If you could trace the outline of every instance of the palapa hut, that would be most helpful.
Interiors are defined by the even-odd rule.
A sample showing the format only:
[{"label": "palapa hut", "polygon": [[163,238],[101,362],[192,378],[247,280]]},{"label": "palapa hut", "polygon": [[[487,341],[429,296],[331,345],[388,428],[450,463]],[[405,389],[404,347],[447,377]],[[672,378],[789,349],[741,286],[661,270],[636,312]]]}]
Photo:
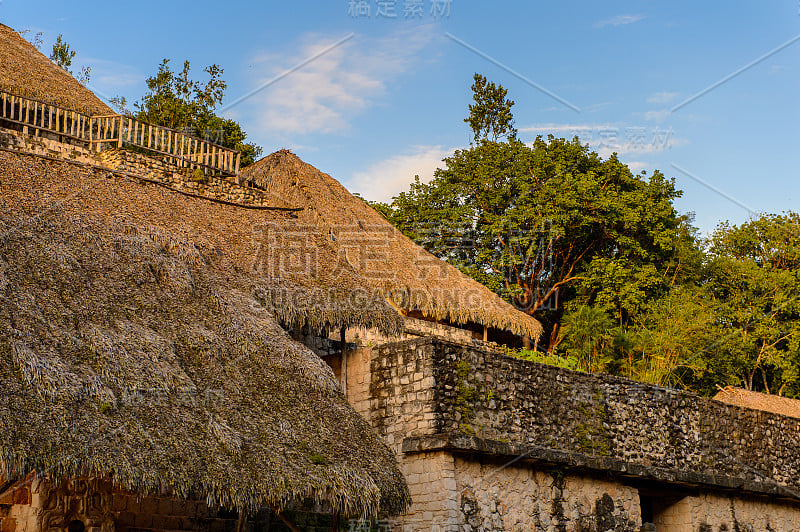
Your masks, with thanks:
[{"label": "palapa hut", "polygon": [[[364,285],[357,273],[340,268],[335,278],[325,274],[337,258],[325,241],[310,234],[323,273],[313,278],[278,264],[262,271],[257,262],[269,263],[272,251],[256,229],[287,216],[267,209],[249,209],[193,197],[154,184],[71,163],[0,151],[0,525],[4,532],[47,530],[184,530],[244,528],[243,517],[271,507],[270,519],[291,519],[285,510],[309,500],[331,515],[365,517],[401,512],[410,503],[408,490],[392,453],[347,403],[329,367],[284,330],[293,325],[373,327],[394,335],[403,327],[399,317],[383,300],[365,301],[360,295]],[[217,514],[215,508],[229,509],[237,514]]]},{"label": "palapa hut", "polygon": [[327,234],[342,258],[359,272],[397,308],[409,315],[418,316],[472,329],[486,340],[487,327],[538,340],[543,330],[540,323],[503,300],[490,290],[447,263],[433,256],[404,235],[362,200],[351,194],[335,179],[304,162],[288,150],[281,150],[242,170],[240,180],[244,183],[283,197],[286,204],[304,207],[296,220],[290,220],[287,226],[316,228]]}]

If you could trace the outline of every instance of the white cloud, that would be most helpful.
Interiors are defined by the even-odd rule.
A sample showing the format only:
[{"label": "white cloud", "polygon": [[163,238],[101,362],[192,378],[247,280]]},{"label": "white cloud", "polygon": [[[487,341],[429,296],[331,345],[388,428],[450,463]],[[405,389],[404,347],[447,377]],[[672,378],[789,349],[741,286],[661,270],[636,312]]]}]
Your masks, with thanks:
[{"label": "white cloud", "polygon": [[667,118],[671,113],[667,108],[662,110],[654,111],[649,111],[645,112],[643,116],[644,116],[645,120],[650,121],[661,122]]},{"label": "white cloud", "polygon": [[[255,114],[260,119],[256,126],[265,132],[283,134],[330,133],[347,131],[353,117],[363,112],[386,92],[386,84],[412,69],[421,52],[437,36],[431,27],[419,26],[412,30],[401,30],[387,36],[374,39],[358,36],[324,54],[253,97],[251,101],[256,107]],[[255,86],[265,83],[295,65],[319,53],[336,41],[335,37],[315,35],[308,35],[302,38],[296,52],[289,54],[263,54],[255,59],[255,70],[261,73],[254,82]]]},{"label": "white cloud", "polygon": [[618,26],[630,24],[643,20],[646,16],[639,14],[634,15],[620,15],[595,23],[595,27],[601,28],[609,25],[617,27]]},{"label": "white cloud", "polygon": [[414,180],[414,175],[419,175],[422,181],[427,182],[432,178],[435,170],[443,166],[442,159],[453,154],[457,148],[447,148],[440,146],[415,146],[410,153],[395,156],[371,165],[361,172],[357,172],[347,182],[348,189],[360,193],[363,197],[375,201],[391,201],[392,197],[403,191],[407,191]]},{"label": "white cloud", "polygon": [[625,163],[633,174],[638,175],[644,170],[646,170],[652,167],[652,165],[645,162],[637,161],[627,161]]},{"label": "white cloud", "polygon": [[673,92],[662,91],[653,94],[645,100],[649,103],[662,104],[668,103],[673,100],[677,97],[679,93]]}]

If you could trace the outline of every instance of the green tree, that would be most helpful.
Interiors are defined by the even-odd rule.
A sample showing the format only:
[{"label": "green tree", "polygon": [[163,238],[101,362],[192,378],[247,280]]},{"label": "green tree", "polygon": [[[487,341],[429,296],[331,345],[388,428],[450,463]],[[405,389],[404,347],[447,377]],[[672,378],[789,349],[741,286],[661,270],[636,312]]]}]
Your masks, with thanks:
[{"label": "green tree", "polygon": [[[62,34],[59,34],[52,48],[50,59],[60,67],[67,71],[68,73],[73,74],[71,68],[72,62],[76,54],[64,40]],[[91,67],[87,66],[82,66],[80,72],[76,78],[80,83],[85,84],[90,81],[91,73]],[[34,44],[37,48],[41,45],[41,32],[37,34]]]},{"label": "green tree", "polygon": [[180,73],[172,72],[168,59],[164,59],[155,75],[147,79],[148,92],[135,105],[137,118],[174,129],[179,129],[229,148],[242,152],[241,165],[246,166],[255,162],[262,152],[262,148],[252,143],[245,142],[246,134],[238,123],[233,120],[217,116],[214,112],[218,104],[222,102],[227,85],[222,79],[223,70],[215,64],[203,69],[207,76],[206,82],[190,79],[190,62],[186,60]]},{"label": "green tree", "polygon": [[494,82],[488,82],[484,76],[476,73],[472,87],[474,103],[469,106],[469,117],[464,120],[472,128],[475,141],[488,140],[496,142],[502,137],[512,138],[516,136],[516,130],[513,126],[513,115],[511,109],[515,105],[513,101],[506,99],[507,90],[500,86],[496,86]]},{"label": "green tree", "polygon": [[556,351],[566,357],[574,357],[578,362],[578,366],[581,370],[589,372],[604,370],[618,333],[613,319],[600,308],[580,304],[564,314]]},{"label": "green tree", "polygon": [[723,223],[717,229],[712,238],[707,267],[707,289],[714,302],[716,319],[723,333],[706,355],[714,379],[729,384],[741,385],[747,389],[796,397],[800,396],[800,276],[800,216],[796,212],[780,215],[768,214],[738,226]]},{"label": "green tree", "polygon": [[541,320],[550,330],[549,347],[557,342],[561,309],[566,301],[578,300],[585,305],[597,305],[622,327],[651,300],[667,292],[672,285],[687,282],[702,262],[689,216],[678,216],[672,201],[682,193],[658,171],[649,176],[635,175],[614,154],[605,161],[578,140],[538,137],[531,146],[515,138],[510,110],[513,102],[506,99],[506,91],[477,75],[473,87],[475,104],[471,106],[468,121],[473,128],[476,144],[445,159],[429,184],[416,179],[409,191],[396,196],[388,216],[405,234]]},{"label": "green tree", "polygon": [[[675,287],[662,297],[650,301],[640,313],[633,317],[631,324],[617,336],[613,360],[606,369],[629,378],[658,385],[688,387],[696,385],[705,376],[709,356],[716,356],[714,349],[704,353],[719,336],[720,332],[716,324],[712,305],[699,288],[689,285]],[[712,388],[705,388],[705,392],[713,392]]]},{"label": "green tree", "polygon": [[70,67],[71,67],[73,58],[75,57],[76,52],[71,50],[69,45],[64,40],[62,34],[59,34],[52,48],[52,52],[49,58],[58,65],[58,66],[71,73]]}]

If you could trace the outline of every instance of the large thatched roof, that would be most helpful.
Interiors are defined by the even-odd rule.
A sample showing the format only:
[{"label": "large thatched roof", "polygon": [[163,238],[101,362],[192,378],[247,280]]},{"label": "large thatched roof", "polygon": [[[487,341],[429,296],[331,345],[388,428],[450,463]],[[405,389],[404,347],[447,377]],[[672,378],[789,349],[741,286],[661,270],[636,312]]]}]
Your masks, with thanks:
[{"label": "large thatched roof", "polygon": [[[264,502],[278,506],[290,499],[324,499],[343,514],[375,515],[379,508],[394,514],[408,505],[409,493],[391,452],[347,403],[329,367],[305,347],[291,340],[263,299],[270,289],[288,288],[290,294],[314,288],[295,271],[281,277],[263,275],[249,266],[261,243],[252,237],[252,225],[274,221],[275,215],[187,197],[166,189],[67,163],[0,151],[0,474],[15,479],[33,470],[56,477],[83,474],[107,474],[123,489],[206,498],[211,503],[253,512]],[[323,320],[349,320],[341,310],[296,308],[283,313]],[[360,312],[361,320],[385,325],[393,320],[389,310],[376,305]],[[332,291],[345,297],[360,282],[353,273]]]},{"label": "large thatched roof", "polygon": [[8,26],[0,24],[0,90],[5,90],[19,95],[92,115],[113,114],[112,110],[93,93],[82,85],[63,69],[56,65],[29,42]]},{"label": "large thatched roof", "polygon": [[538,321],[516,309],[487,288],[423,249],[405,236],[363,201],[349,193],[339,182],[303,161],[287,150],[281,150],[244,169],[240,179],[273,193],[282,195],[287,204],[304,206],[303,212],[298,213],[299,223],[291,222],[298,226],[306,225],[319,228],[328,233],[353,266],[377,288],[383,291],[396,306],[410,310],[418,310],[430,317],[462,324],[470,322],[494,327],[538,339],[543,329]]},{"label": "large thatched roof", "polygon": [[750,391],[740,388],[731,386],[727,386],[716,394],[713,399],[727,404],[784,415],[789,417],[800,418],[800,401],[798,400],[775,395]]}]

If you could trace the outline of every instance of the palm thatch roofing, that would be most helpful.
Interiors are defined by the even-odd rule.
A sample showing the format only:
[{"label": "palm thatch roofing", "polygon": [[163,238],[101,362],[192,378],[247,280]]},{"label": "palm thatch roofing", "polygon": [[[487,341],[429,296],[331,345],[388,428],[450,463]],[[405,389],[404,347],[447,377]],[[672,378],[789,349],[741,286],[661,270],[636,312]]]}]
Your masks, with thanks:
[{"label": "palm thatch roofing", "polygon": [[102,115],[115,113],[93,93],[81,84],[66,71],[55,64],[24,38],[10,27],[0,24],[0,89],[28,98],[36,99],[46,103],[78,111],[90,115]]},{"label": "palm thatch roofing", "polygon": [[303,206],[297,221],[287,221],[298,226],[316,227],[329,234],[349,263],[387,297],[398,308],[420,311],[428,317],[457,324],[475,323],[538,339],[542,332],[541,323],[516,309],[493,292],[452,266],[429,253],[404,235],[362,200],[349,193],[338,181],[303,161],[288,150],[280,150],[242,170],[240,180],[284,198],[287,204]]},{"label": "palm thatch roofing", "polygon": [[728,404],[751,409],[764,411],[795,418],[800,418],[800,400],[783,397],[781,396],[750,391],[740,388],[731,386],[727,386],[716,394],[712,399]]},{"label": "palm thatch roofing", "polygon": [[[277,215],[188,197],[155,185],[112,175],[106,171],[0,151],[0,475],[13,480],[34,472],[56,478],[84,475],[108,475],[122,490],[206,499],[211,504],[253,513],[265,503],[280,508],[290,500],[322,499],[343,515],[374,516],[379,510],[397,514],[409,505],[409,493],[392,453],[345,400],[329,367],[308,349],[291,339],[279,323],[280,319],[351,321],[341,310],[303,308],[311,284],[290,272],[284,277],[267,277],[250,266],[262,243],[252,236],[252,226],[273,221]],[[361,311],[359,319],[389,329],[397,326],[384,302]],[[297,308],[274,308],[264,295],[273,287],[300,294]],[[333,287],[333,293],[346,296],[360,281],[354,273]]]}]

